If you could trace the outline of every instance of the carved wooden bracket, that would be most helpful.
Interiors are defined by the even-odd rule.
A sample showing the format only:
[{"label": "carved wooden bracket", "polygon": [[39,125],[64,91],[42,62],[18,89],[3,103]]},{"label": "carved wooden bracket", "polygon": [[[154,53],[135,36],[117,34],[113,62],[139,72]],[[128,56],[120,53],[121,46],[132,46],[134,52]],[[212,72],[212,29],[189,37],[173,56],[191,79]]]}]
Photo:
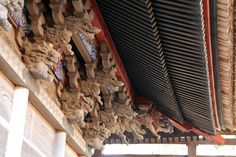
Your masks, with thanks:
[{"label": "carved wooden bracket", "polygon": [[48,43],[44,41],[40,42],[32,43],[30,43],[27,39],[23,45],[25,52],[23,56],[23,59],[28,68],[32,75],[36,78],[46,79],[52,81],[53,79],[53,75],[49,73],[49,68],[48,66],[52,67],[53,65],[58,63],[59,62],[61,58],[61,54],[54,49],[52,44]]},{"label": "carved wooden bracket", "polygon": [[40,37],[43,38],[44,36],[44,30],[42,26],[44,23],[45,25],[45,19],[43,15],[38,6],[38,2],[39,3],[42,1],[40,0],[29,0],[29,2],[27,4],[27,8],[31,16],[30,18],[31,20],[31,28],[33,32],[36,37]]},{"label": "carved wooden bracket", "polygon": [[95,78],[95,74],[96,64],[92,63],[87,63],[85,64],[87,77],[89,79],[94,79]]},{"label": "carved wooden bracket", "polygon": [[63,25],[65,20],[64,21],[64,17],[63,12],[65,12],[64,5],[63,3],[56,3],[51,1],[50,6],[50,7],[52,10],[52,16],[55,24],[58,25]]},{"label": "carved wooden bracket", "polygon": [[79,14],[82,16],[80,16],[81,18],[84,13],[84,10],[85,8],[83,3],[82,0],[72,0],[72,4],[75,10],[75,14],[77,15]]},{"label": "carved wooden bracket", "polygon": [[[62,26],[55,26],[53,27],[48,27],[46,30],[46,37],[48,41],[54,44],[68,44],[70,42],[72,34],[72,32],[71,32],[64,27]],[[68,45],[67,48],[69,48]]]},{"label": "carved wooden bracket", "polygon": [[78,70],[77,64],[77,60],[75,56],[74,55],[72,56],[65,56],[66,65],[68,72],[71,72],[69,73],[74,72]]},{"label": "carved wooden bracket", "polygon": [[73,89],[75,89],[79,88],[79,83],[78,83],[80,76],[78,72],[79,71],[74,71],[76,72],[68,72],[67,74],[69,77],[69,81],[70,87]]},{"label": "carved wooden bracket", "polygon": [[105,108],[105,110],[108,109],[112,109],[112,96],[103,96]]}]

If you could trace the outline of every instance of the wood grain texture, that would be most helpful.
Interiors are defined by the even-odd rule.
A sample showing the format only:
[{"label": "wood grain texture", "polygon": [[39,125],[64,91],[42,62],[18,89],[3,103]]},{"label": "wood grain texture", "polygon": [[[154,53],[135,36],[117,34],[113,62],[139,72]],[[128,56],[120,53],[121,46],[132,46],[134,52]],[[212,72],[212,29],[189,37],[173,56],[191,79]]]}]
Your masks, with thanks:
[{"label": "wood grain texture", "polygon": [[227,2],[222,0],[217,0],[217,25],[218,39],[218,43],[220,59],[219,64],[220,62],[220,70],[221,92],[221,97],[223,109],[224,123],[226,128],[230,130],[234,130],[233,109],[233,98],[234,92],[233,88],[234,84],[233,79],[234,78],[233,73],[233,58],[234,54],[233,41],[233,15],[234,11],[233,8],[234,0],[227,0]]}]

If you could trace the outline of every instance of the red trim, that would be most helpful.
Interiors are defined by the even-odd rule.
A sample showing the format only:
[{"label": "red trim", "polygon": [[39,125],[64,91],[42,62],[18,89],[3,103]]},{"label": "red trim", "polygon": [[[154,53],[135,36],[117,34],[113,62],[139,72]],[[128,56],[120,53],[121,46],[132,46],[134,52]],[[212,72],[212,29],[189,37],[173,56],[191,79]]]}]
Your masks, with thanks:
[{"label": "red trim", "polygon": [[219,118],[218,120],[217,110],[216,97],[215,88],[214,75],[213,66],[212,53],[211,38],[210,21],[210,11],[209,0],[203,0],[204,17],[205,31],[205,36],[206,44],[208,59],[208,66],[209,70],[210,84],[211,95],[212,105],[214,119],[215,125],[217,129],[220,129]]},{"label": "red trim", "polygon": [[199,129],[192,126],[193,125],[187,122],[183,122],[185,123],[181,124],[177,122],[163,113],[161,111],[161,114],[167,118],[171,123],[172,125],[178,129],[183,132],[187,132],[191,131],[197,134],[202,136],[208,140],[214,142],[212,143],[220,144],[224,144],[224,138],[219,134],[221,133],[217,132],[216,135],[212,135],[200,130]]},{"label": "red trim", "polygon": [[101,29],[101,32],[96,35],[97,42],[98,41],[104,41],[107,43],[110,50],[118,66],[118,69],[116,75],[120,77],[121,77],[125,84],[127,86],[130,93],[133,99],[134,97],[134,93],[133,89],[129,80],[126,72],[119,56],[112,39],[106,26],[100,11],[95,0],[91,0],[91,8],[93,9],[95,16],[93,23],[93,25]]},{"label": "red trim", "polygon": [[187,132],[191,131],[192,127],[192,124],[185,122],[181,124],[171,118],[164,113],[160,111],[159,111],[162,115],[166,117],[172,124],[174,126],[178,129],[182,131],[183,132]]},{"label": "red trim", "polygon": [[141,96],[135,94],[134,99],[134,103],[137,104],[144,104],[142,105],[147,104],[148,105],[153,104],[153,101],[150,100],[145,97]]},{"label": "red trim", "polygon": [[211,135],[204,132],[194,127],[190,130],[197,134],[202,136],[208,140],[211,141],[216,144],[224,144],[225,140],[224,139],[220,134],[221,133],[217,132],[216,135]]}]

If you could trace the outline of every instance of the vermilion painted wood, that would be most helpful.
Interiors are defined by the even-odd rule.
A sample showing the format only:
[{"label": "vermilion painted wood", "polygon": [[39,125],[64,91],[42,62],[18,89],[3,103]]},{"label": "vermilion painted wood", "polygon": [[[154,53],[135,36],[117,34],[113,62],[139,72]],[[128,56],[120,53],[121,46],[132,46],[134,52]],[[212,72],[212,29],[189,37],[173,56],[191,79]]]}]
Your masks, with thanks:
[{"label": "vermilion painted wood", "polygon": [[174,126],[178,129],[182,131],[183,132],[187,132],[191,131],[197,134],[202,136],[207,139],[213,142],[213,143],[220,144],[224,144],[225,140],[224,139],[220,134],[220,132],[217,132],[216,135],[211,135],[192,126],[193,125],[187,122],[183,122],[185,123],[181,124],[177,122],[163,113],[161,112],[162,115],[168,118],[168,119],[172,124]]},{"label": "vermilion painted wood", "polygon": [[101,32],[99,33],[95,36],[98,41],[105,41],[107,44],[115,60],[118,67],[118,69],[116,75],[120,77],[121,77],[125,84],[127,86],[130,93],[133,99],[134,99],[134,93],[133,89],[129,80],[126,72],[119,56],[112,39],[106,26],[100,11],[95,0],[91,0],[91,8],[93,9],[95,16],[93,23],[93,25],[101,29]]},{"label": "vermilion painted wood", "polygon": [[217,111],[216,97],[215,88],[214,76],[213,63],[212,51],[211,38],[210,20],[210,4],[209,0],[203,0],[204,17],[205,31],[205,36],[207,52],[208,60],[209,75],[210,81],[210,86],[211,94],[212,106],[214,119],[215,125],[218,130],[220,130],[220,126]]}]

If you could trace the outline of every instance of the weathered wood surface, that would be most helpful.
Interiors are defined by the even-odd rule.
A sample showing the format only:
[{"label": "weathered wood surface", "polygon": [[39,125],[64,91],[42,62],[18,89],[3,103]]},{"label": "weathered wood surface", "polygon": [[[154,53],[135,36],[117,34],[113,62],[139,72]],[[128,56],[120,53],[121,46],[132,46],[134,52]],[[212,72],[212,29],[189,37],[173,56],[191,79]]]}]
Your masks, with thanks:
[{"label": "weathered wood surface", "polygon": [[233,117],[234,107],[233,97],[234,93],[233,88],[234,84],[233,80],[234,76],[233,71],[233,61],[234,51],[233,44],[234,46],[233,37],[233,15],[234,11],[233,6],[234,1],[232,0],[225,1],[219,0],[217,0],[217,24],[218,38],[219,56],[220,70],[221,92],[221,97],[223,109],[224,121],[225,127],[230,130],[234,130],[234,121]]},{"label": "weathered wood surface", "polygon": [[53,155],[53,144],[55,136],[55,130],[39,112],[29,103],[27,113],[25,127],[24,136],[27,141],[28,141],[44,154],[44,155],[49,157]]},{"label": "weathered wood surface", "polygon": [[1,53],[0,54],[0,70],[9,77],[9,78],[14,84],[26,87],[30,90],[30,98],[29,98],[32,103],[41,113],[49,122],[55,129],[59,130],[66,131],[68,135],[68,141],[73,148],[76,152],[84,155],[91,156],[91,153],[85,141],[78,131],[73,128],[68,122],[65,116],[61,110],[57,106],[54,102],[48,95],[42,87],[36,83],[35,79],[33,78],[24,64],[18,57],[15,52],[19,50],[12,44],[12,43],[6,35],[2,29],[0,29],[0,44],[2,45],[0,48]]},{"label": "weathered wood surface", "polygon": [[66,157],[78,157],[77,153],[67,144],[66,143],[65,156]]},{"label": "weathered wood surface", "polygon": [[10,122],[11,111],[12,107],[14,91],[14,86],[0,70],[0,117],[1,117],[8,122]]}]

